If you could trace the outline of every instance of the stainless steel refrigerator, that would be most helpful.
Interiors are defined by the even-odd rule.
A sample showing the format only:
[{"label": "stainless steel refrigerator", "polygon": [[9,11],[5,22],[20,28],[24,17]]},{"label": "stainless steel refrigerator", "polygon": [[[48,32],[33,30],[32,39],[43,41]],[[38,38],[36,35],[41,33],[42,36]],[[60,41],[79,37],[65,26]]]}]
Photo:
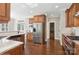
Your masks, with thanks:
[{"label": "stainless steel refrigerator", "polygon": [[33,26],[33,42],[36,43],[42,43],[44,39],[43,36],[44,38],[44,33],[43,35],[44,31],[44,27],[43,23],[34,23]]}]

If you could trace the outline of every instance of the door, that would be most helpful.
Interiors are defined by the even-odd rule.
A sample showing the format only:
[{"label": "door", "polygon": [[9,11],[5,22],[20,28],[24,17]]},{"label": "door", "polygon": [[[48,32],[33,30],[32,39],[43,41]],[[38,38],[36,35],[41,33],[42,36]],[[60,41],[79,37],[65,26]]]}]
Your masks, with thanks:
[{"label": "door", "polygon": [[50,39],[54,40],[54,23],[50,23]]}]

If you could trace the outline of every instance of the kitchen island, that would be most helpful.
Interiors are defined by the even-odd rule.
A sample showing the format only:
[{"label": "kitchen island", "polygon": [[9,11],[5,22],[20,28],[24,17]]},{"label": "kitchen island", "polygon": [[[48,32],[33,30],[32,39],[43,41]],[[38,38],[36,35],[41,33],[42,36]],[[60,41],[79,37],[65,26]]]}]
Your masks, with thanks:
[{"label": "kitchen island", "polygon": [[65,54],[70,55],[79,55],[79,37],[78,39],[79,36],[74,36],[68,35],[70,36],[63,34],[62,37],[62,41],[63,45],[62,43],[65,53]]},{"label": "kitchen island", "polygon": [[[0,36],[0,55],[23,55],[24,53],[24,34],[17,34],[15,35],[4,36]],[[20,40],[15,40],[14,38],[18,39],[17,38]]]},{"label": "kitchen island", "polygon": [[23,54],[23,42],[22,42],[11,40],[6,39],[4,42],[1,38],[0,43],[0,55],[18,55]]}]

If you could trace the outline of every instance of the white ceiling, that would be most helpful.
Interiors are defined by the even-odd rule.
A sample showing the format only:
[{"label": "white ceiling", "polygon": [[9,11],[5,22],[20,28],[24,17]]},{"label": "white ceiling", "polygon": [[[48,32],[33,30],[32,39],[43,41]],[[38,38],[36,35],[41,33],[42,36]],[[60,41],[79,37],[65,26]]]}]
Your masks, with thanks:
[{"label": "white ceiling", "polygon": [[[23,3],[12,3],[11,6],[11,17],[20,18],[18,17],[22,18],[26,18],[25,17],[39,14],[45,14],[46,13],[47,14],[52,13],[59,14],[61,10],[65,10],[72,4],[68,3],[35,3],[37,4],[33,3],[31,4]],[[56,8],[57,5],[58,8]]]}]

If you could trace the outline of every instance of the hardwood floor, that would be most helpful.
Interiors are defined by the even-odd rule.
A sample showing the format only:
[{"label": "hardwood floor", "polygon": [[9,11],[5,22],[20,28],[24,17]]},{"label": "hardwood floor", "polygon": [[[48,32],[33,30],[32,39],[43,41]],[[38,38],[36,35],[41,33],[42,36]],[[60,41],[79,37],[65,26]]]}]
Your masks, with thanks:
[{"label": "hardwood floor", "polygon": [[48,43],[43,45],[37,44],[35,44],[30,41],[28,42],[27,43],[25,47],[25,55],[64,55],[64,51],[58,40],[49,40],[51,41],[47,42]]}]

